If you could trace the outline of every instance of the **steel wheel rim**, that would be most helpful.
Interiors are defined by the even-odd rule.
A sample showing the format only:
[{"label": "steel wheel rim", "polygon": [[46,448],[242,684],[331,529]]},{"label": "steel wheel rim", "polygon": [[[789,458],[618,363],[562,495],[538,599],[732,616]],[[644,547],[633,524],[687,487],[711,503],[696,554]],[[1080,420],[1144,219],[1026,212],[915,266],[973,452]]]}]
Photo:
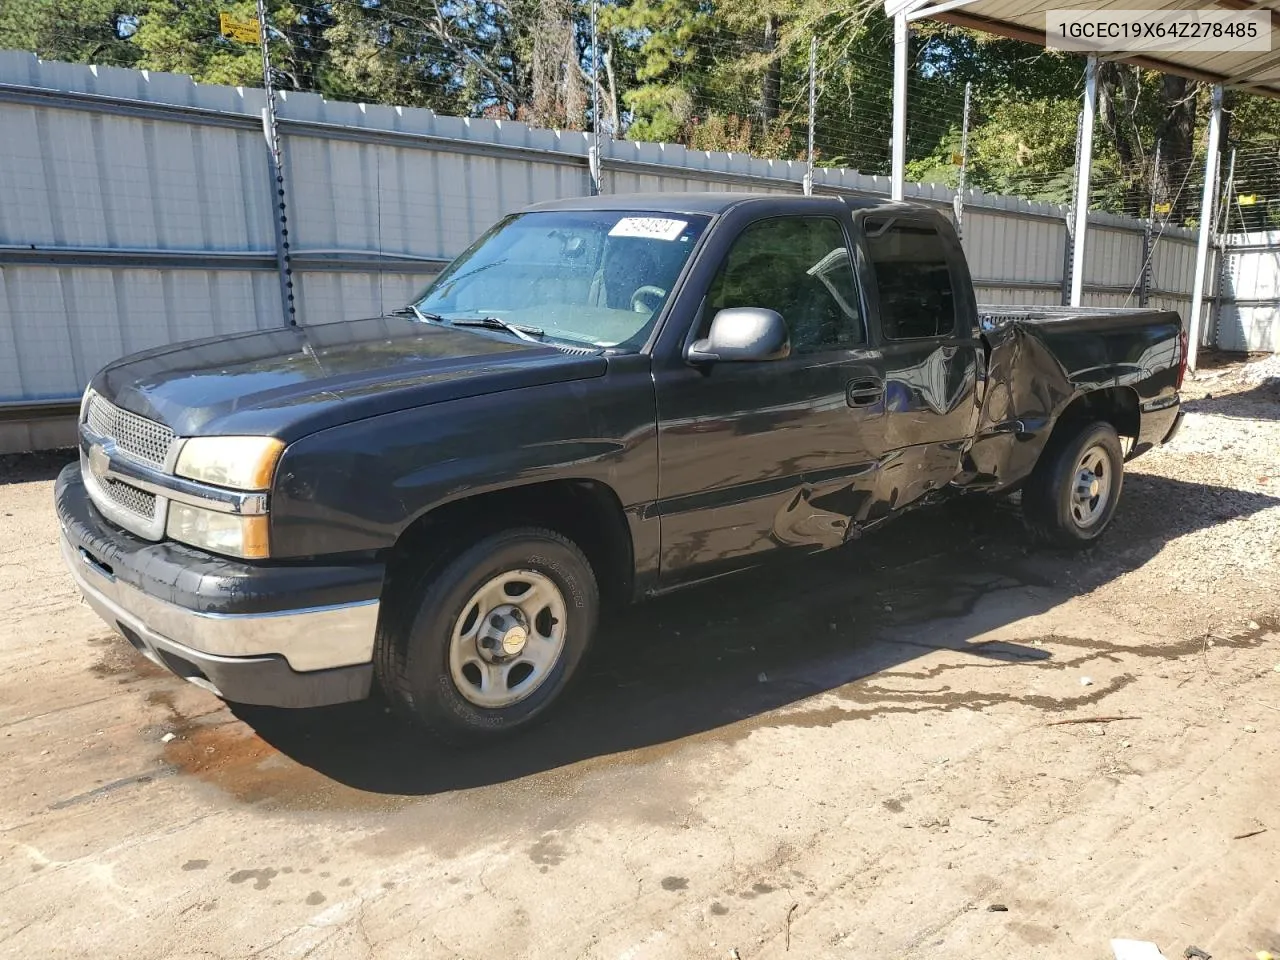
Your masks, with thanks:
[{"label": "steel wheel rim", "polygon": [[562,592],[548,576],[534,570],[510,570],[492,577],[471,594],[452,627],[449,649],[450,676],[460,696],[477,707],[496,709],[512,706],[534,693],[554,670],[565,648],[566,605]]},{"label": "steel wheel rim", "polygon": [[1089,529],[1096,525],[1104,515],[1112,497],[1115,479],[1110,458],[1104,447],[1096,443],[1085,450],[1078,461],[1073,474],[1069,509],[1074,523],[1081,529]]}]

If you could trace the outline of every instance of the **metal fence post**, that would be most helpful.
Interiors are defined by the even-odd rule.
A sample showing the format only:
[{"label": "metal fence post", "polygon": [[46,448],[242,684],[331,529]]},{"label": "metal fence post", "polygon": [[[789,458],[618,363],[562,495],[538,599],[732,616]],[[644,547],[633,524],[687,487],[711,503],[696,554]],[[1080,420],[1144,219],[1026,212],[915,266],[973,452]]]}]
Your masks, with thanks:
[{"label": "metal fence post", "polygon": [[1070,292],[1070,306],[1082,306],[1090,193],[1090,187],[1097,92],[1098,61],[1096,56],[1090,55],[1086,61],[1084,101],[1080,129],[1080,145],[1075,196],[1071,287]]},{"label": "metal fence post", "polygon": [[276,116],[276,99],[271,74],[267,13],[265,0],[257,0],[257,9],[264,89],[267,104],[262,113],[264,135],[268,149],[269,165],[273,188],[274,220],[276,251],[284,321],[289,326],[296,325],[295,302],[291,269],[285,185],[281,145]]},{"label": "metal fence post", "polygon": [[960,162],[954,208],[957,235],[963,240],[963,219],[964,193],[966,186],[971,90],[971,82],[966,82],[963,107]]},{"label": "metal fence post", "polygon": [[813,187],[814,157],[814,133],[816,114],[816,63],[817,39],[815,34],[811,39],[809,57],[809,90],[808,115],[807,169],[804,179],[804,194],[808,196],[812,195]]},{"label": "metal fence post", "polygon": [[1234,178],[1237,154],[1237,148],[1233,147],[1230,154],[1227,176],[1224,189],[1218,203],[1215,215],[1215,222],[1218,227],[1219,242],[1229,230],[1230,216],[1232,198],[1235,194]]},{"label": "metal fence post", "polygon": [[1139,305],[1143,307],[1147,306],[1152,275],[1153,250],[1153,229],[1156,201],[1156,192],[1158,188],[1160,171],[1161,142],[1158,138],[1155,147],[1151,179],[1148,217],[1144,226],[1143,238],[1142,263],[1139,281]]},{"label": "metal fence post", "polygon": [[598,38],[598,0],[592,0],[590,10],[592,106],[592,138],[589,150],[589,166],[591,182],[591,193],[594,197],[602,192],[600,137],[600,104]]},{"label": "metal fence post", "polygon": [[[1213,280],[1210,314],[1213,321],[1210,343],[1216,346],[1220,339],[1222,299],[1224,290],[1228,285],[1230,274],[1230,259],[1227,253],[1227,237],[1230,231],[1231,207],[1237,190],[1234,179],[1237,154],[1237,148],[1233,147],[1230,155],[1227,180],[1220,201],[1220,212],[1216,218],[1217,235],[1215,245],[1217,249],[1217,269]],[[1241,231],[1247,233],[1247,225],[1243,220],[1243,211]]]},{"label": "metal fence post", "polygon": [[[1074,265],[1073,261],[1074,243],[1074,200],[1068,207],[1064,222],[1065,236],[1063,268],[1061,286],[1061,304],[1065,306],[1070,303],[1070,294]],[[1083,111],[1077,115],[1077,129],[1075,145],[1075,164],[1073,168],[1073,181],[1078,180],[1078,172],[1083,124]]]},{"label": "metal fence post", "polygon": [[894,19],[893,114],[891,141],[890,193],[892,201],[904,200],[907,122],[908,68],[910,36],[910,28],[905,11],[897,13]]},{"label": "metal fence post", "polygon": [[1223,112],[1223,89],[1221,84],[1215,84],[1212,89],[1205,167],[1198,230],[1197,254],[1193,290],[1192,306],[1188,320],[1187,368],[1194,374],[1197,366],[1197,358],[1202,330],[1202,314],[1205,301],[1204,290],[1205,282],[1208,277],[1208,263],[1211,234],[1211,222],[1215,208],[1215,197],[1219,172],[1218,154]]}]

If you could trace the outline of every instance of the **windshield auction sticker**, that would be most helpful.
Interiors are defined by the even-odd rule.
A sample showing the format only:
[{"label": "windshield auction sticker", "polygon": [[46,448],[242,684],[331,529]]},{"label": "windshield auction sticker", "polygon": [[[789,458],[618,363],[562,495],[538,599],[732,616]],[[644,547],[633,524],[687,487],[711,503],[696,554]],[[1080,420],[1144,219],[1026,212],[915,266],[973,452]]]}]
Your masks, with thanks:
[{"label": "windshield auction sticker", "polygon": [[679,238],[688,225],[688,221],[656,217],[626,217],[619,220],[608,233],[612,237],[632,237],[673,241]]},{"label": "windshield auction sticker", "polygon": [[1268,51],[1272,49],[1270,14],[1268,10],[1187,9],[1183,10],[1062,9],[1046,11],[1046,48],[1077,52],[1233,52]]}]

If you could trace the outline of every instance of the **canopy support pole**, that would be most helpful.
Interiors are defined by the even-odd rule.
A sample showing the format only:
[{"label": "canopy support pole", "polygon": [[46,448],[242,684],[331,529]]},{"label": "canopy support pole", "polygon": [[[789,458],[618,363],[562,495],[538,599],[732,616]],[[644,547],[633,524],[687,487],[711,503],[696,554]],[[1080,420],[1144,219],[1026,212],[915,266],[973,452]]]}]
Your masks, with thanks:
[{"label": "canopy support pole", "polygon": [[1217,183],[1223,99],[1223,87],[1215,84],[1212,91],[1212,101],[1200,212],[1199,229],[1192,302],[1187,340],[1187,366],[1194,374],[1201,334],[1203,308],[1205,300],[1204,288],[1208,272],[1208,259],[1211,225]]},{"label": "canopy support pole", "polygon": [[1086,62],[1085,81],[1079,154],[1078,158],[1074,208],[1073,247],[1071,266],[1070,306],[1081,307],[1085,269],[1085,245],[1088,222],[1092,158],[1096,105],[1098,62],[1096,56],[1089,56]]},{"label": "canopy support pole", "polygon": [[905,12],[899,12],[894,20],[893,124],[891,143],[891,199],[898,202],[904,199],[907,106],[907,85],[910,29]]}]

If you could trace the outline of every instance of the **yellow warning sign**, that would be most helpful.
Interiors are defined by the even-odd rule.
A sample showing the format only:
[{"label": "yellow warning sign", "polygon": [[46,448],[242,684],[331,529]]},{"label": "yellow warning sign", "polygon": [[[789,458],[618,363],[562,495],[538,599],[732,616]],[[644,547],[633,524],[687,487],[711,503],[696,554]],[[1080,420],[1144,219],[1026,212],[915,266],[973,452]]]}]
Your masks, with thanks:
[{"label": "yellow warning sign", "polygon": [[1256,204],[1258,199],[1256,195],[1250,194],[1246,195],[1242,194],[1237,197],[1239,205],[1243,206]]},{"label": "yellow warning sign", "polygon": [[248,18],[242,19],[226,12],[220,12],[219,18],[220,32],[225,37],[245,43],[255,43],[259,41],[260,26],[258,19]]},{"label": "yellow warning sign", "polygon": [[1154,204],[1154,211],[1158,214],[1168,214],[1171,210],[1171,203],[1165,202],[1167,203],[1158,203]]}]

